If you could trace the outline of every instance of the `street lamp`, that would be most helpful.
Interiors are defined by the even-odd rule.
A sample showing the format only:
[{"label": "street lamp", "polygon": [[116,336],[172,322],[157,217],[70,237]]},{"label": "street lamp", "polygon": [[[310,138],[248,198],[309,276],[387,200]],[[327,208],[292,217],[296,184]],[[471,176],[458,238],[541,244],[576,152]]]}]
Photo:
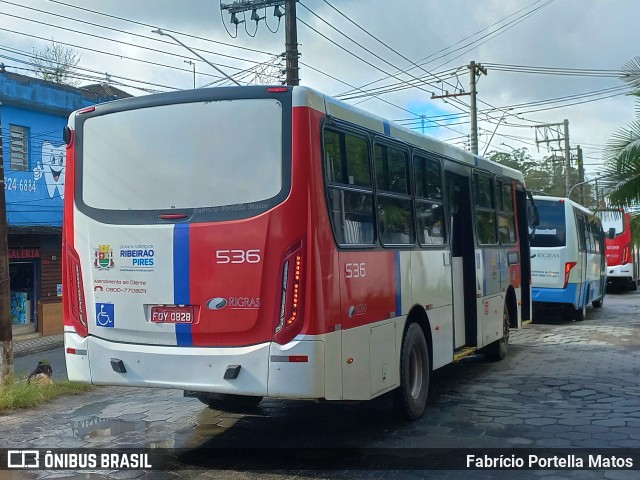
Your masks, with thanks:
[{"label": "street lamp", "polygon": [[193,69],[193,87],[195,90],[196,86],[196,63],[190,60],[184,60],[185,63],[192,65]]},{"label": "street lamp", "polygon": [[150,32],[155,33],[161,36],[167,36],[172,39],[177,43],[185,48],[195,55],[200,59],[212,67],[220,73],[230,81],[239,86],[242,85],[227,74],[218,67],[207,60],[195,51],[176,38],[170,34],[166,33],[159,28]]}]

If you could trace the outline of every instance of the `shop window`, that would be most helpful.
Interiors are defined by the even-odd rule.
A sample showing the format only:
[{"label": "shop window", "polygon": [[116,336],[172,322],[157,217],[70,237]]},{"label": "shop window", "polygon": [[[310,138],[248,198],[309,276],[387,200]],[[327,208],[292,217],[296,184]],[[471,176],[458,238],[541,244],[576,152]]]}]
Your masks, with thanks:
[{"label": "shop window", "polygon": [[16,171],[25,171],[29,170],[29,129],[26,127],[11,124],[10,127],[10,169]]}]

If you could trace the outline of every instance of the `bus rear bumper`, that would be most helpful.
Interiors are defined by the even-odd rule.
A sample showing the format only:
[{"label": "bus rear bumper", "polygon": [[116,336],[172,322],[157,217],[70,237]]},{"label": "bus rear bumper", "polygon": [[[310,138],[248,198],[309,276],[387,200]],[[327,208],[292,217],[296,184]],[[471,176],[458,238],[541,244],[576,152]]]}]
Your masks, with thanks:
[{"label": "bus rear bumper", "polygon": [[542,288],[536,287],[532,288],[532,302],[539,304],[565,304],[572,305],[574,309],[578,309],[579,302],[577,288],[577,284],[573,284],[569,283],[566,288]]},{"label": "bus rear bumper", "polygon": [[[69,379],[97,385],[110,385],[167,388],[204,392],[287,398],[324,398],[324,349],[322,341],[294,341],[284,346],[269,342],[245,347],[188,347],[128,344],[112,342],[93,336],[83,338],[76,334],[67,332],[65,336],[66,360]],[[224,378],[229,368],[237,365],[241,366],[236,378]],[[124,372],[116,371],[123,366]],[[69,353],[70,348],[77,353]]]},{"label": "bus rear bumper", "polygon": [[629,263],[627,264],[619,265],[607,267],[607,278],[624,278],[626,277],[632,280],[633,264]]}]

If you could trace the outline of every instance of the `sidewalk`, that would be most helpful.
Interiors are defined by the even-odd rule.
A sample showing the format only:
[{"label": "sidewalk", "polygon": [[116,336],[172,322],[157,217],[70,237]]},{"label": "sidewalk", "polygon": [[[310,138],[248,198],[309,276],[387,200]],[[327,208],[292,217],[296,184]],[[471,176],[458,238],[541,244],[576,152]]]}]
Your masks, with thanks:
[{"label": "sidewalk", "polygon": [[25,333],[24,327],[20,326],[18,327],[14,326],[13,331],[13,339],[14,343],[13,348],[13,354],[14,358],[57,348],[62,347],[64,342],[63,338],[63,334],[42,337],[38,334],[33,332]]}]

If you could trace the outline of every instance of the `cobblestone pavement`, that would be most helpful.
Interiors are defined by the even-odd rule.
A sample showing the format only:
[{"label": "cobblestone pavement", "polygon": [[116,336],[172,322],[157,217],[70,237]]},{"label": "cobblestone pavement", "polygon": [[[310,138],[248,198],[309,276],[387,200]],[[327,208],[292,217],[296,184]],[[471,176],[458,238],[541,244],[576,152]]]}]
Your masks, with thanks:
[{"label": "cobblestone pavement", "polygon": [[[284,447],[473,448],[574,447],[599,449],[615,447],[640,448],[640,291],[608,295],[602,310],[589,309],[585,322],[570,322],[550,317],[536,319],[536,323],[512,332],[509,358],[495,364],[478,355],[435,372],[428,411],[420,421],[406,423],[389,414],[391,402],[387,396],[361,405],[318,404],[307,402],[267,400],[249,414],[230,414],[208,409],[196,400],[182,397],[178,391],[102,387],[82,396],[60,399],[37,409],[0,416],[0,438],[9,440],[10,447],[70,448],[124,446],[149,447]],[[95,472],[82,478],[187,478],[202,479],[225,478],[336,478],[348,475],[355,478],[425,478],[426,472],[398,471],[376,471],[320,472],[190,471],[171,472]],[[472,472],[475,477],[533,479],[541,478],[618,479],[639,479],[638,471],[566,471]],[[68,478],[73,473],[43,471],[12,478]],[[459,478],[468,472],[429,472],[429,478]]]}]

